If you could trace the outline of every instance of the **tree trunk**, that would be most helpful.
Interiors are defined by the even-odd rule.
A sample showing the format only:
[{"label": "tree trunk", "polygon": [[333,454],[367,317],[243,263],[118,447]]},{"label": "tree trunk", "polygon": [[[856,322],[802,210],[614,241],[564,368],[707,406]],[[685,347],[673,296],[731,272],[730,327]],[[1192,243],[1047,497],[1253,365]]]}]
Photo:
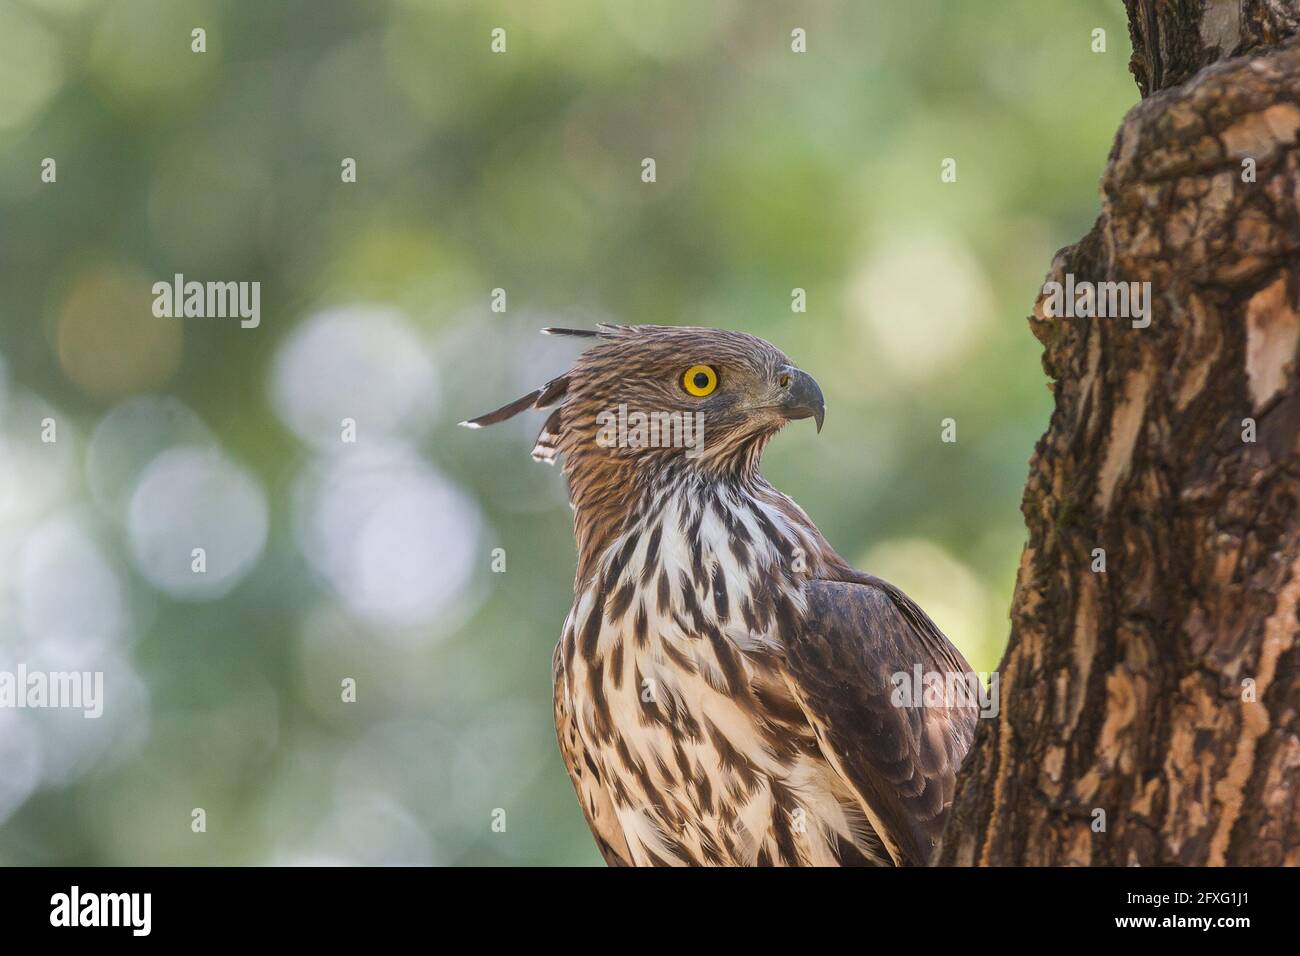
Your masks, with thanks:
[{"label": "tree trunk", "polygon": [[1122,122],[1103,178],[1101,216],[1086,239],[1057,253],[1048,282],[1150,282],[1149,326],[1140,318],[1058,318],[1049,292],[1040,295],[1031,322],[1057,402],[1051,421],[1033,456],[1022,508],[1029,530],[1011,611],[1012,635],[1000,669],[1001,713],[982,722],[963,772],[937,863],[967,865],[1300,864],[1300,358],[1300,0],[1126,0],[1135,52],[1130,65],[1145,98]]}]

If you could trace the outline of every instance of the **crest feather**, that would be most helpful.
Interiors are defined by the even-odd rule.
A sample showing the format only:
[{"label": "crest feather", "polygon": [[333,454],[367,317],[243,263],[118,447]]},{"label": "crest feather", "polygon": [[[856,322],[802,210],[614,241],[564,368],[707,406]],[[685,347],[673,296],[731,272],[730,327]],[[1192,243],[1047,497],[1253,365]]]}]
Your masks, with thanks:
[{"label": "crest feather", "polygon": [[534,408],[540,409],[550,407],[564,397],[570,382],[567,374],[551,380],[541,387],[495,410],[474,418],[460,422],[460,426],[476,429],[509,419],[522,412]]},{"label": "crest feather", "polygon": [[599,333],[595,330],[576,329],[557,327],[546,327],[541,330],[542,334],[546,335],[576,337],[597,337]]}]

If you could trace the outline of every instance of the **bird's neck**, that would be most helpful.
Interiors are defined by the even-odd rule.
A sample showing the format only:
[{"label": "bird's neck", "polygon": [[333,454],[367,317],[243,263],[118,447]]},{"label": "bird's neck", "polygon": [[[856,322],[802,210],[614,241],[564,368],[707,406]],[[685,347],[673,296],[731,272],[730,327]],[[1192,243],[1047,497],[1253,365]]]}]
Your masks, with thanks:
[{"label": "bird's neck", "polygon": [[583,582],[591,576],[603,555],[624,530],[666,493],[671,493],[685,482],[686,473],[669,462],[655,462],[647,466],[647,462],[617,455],[602,455],[578,462],[566,461],[570,500],[574,515],[574,532],[578,558],[576,583]]},{"label": "bird's neck", "polygon": [[570,492],[578,557],[575,590],[580,590],[636,536],[647,537],[658,525],[662,542],[672,541],[686,553],[683,559],[698,562],[701,554],[735,546],[733,538],[749,539],[756,556],[769,555],[772,560],[790,563],[801,570],[824,563],[823,554],[834,555],[806,514],[794,502],[767,483],[756,471],[710,473],[681,462],[655,468],[611,458],[597,480],[589,471],[570,475]]}]

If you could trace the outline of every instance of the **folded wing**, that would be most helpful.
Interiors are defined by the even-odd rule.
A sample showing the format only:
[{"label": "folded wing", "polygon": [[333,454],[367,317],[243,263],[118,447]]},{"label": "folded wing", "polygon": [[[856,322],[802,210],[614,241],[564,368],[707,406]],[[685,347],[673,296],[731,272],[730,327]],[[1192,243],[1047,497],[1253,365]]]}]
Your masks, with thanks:
[{"label": "folded wing", "polygon": [[924,612],[903,593],[880,579],[861,574],[849,581],[813,580],[806,587],[807,608],[786,634],[787,680],[816,731],[824,754],[835,769],[857,791],[867,815],[897,865],[925,865],[938,839],[954,792],[956,775],[972,741],[978,711],[973,701],[956,698],[934,706],[894,694],[900,684],[919,694],[924,688],[911,686],[917,673],[938,675],[945,681],[970,681],[970,667]]}]

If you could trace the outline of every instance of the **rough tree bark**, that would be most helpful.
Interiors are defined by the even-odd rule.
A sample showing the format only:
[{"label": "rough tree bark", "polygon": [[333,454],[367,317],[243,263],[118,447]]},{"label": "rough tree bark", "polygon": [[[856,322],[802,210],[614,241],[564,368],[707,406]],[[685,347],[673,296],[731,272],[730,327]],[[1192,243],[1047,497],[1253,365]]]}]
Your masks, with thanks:
[{"label": "rough tree bark", "polygon": [[[1000,669],[1001,715],[981,723],[936,860],[942,864],[1043,865],[1300,864],[1300,253],[1300,0],[1126,0],[1135,52],[1130,65],[1145,98],[1122,122],[1102,181],[1102,213],[1088,237],[1056,255],[1048,280],[1150,282],[1153,301],[1149,328],[1116,318],[1049,318],[1041,295],[1031,321],[1056,398],[1054,415],[1033,456],[1022,507],[1029,529],[1011,612],[1012,635]],[[1105,571],[1093,571],[1098,548],[1105,550]]]}]

